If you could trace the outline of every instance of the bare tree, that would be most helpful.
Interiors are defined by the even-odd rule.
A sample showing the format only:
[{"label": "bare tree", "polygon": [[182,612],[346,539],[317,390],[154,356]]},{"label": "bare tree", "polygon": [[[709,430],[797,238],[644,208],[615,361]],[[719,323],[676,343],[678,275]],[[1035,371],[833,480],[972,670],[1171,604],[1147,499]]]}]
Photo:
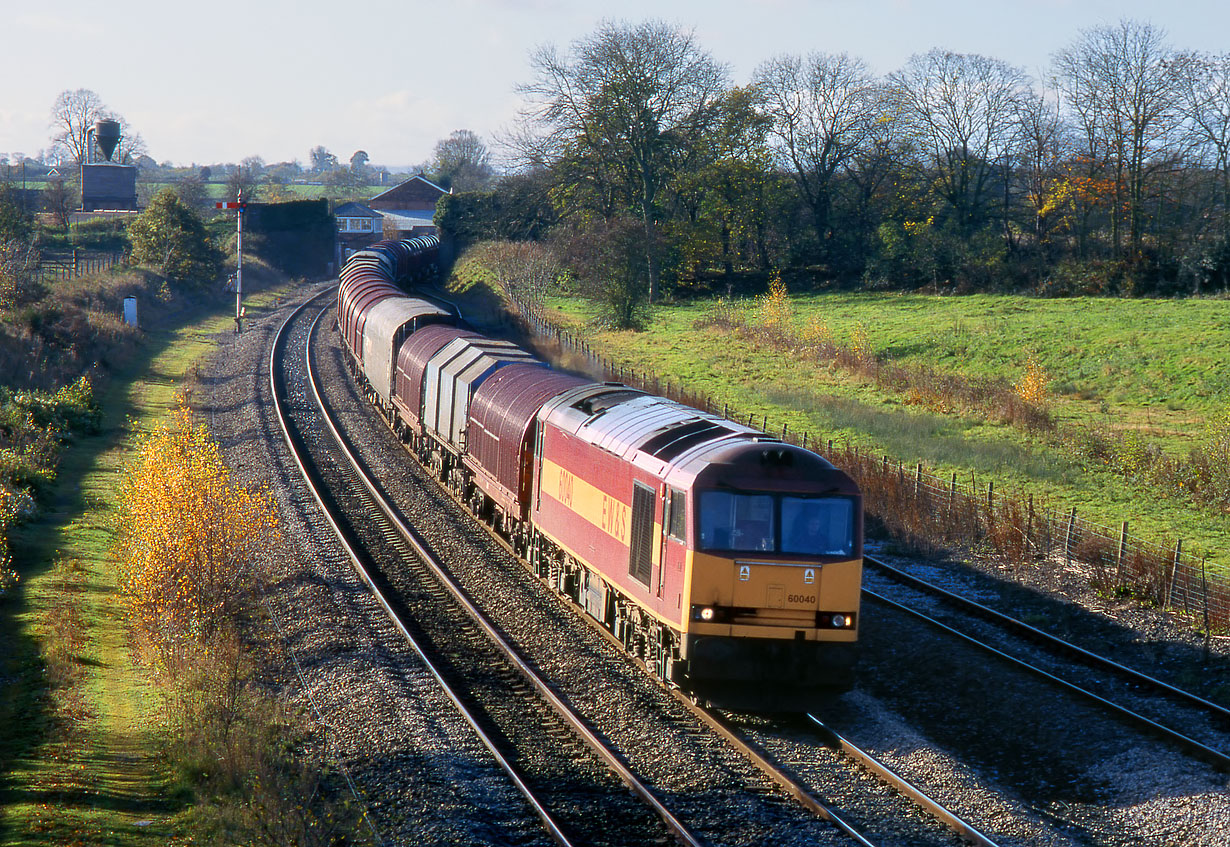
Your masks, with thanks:
[{"label": "bare tree", "polygon": [[644,226],[649,301],[656,299],[658,284],[658,259],[652,245],[657,244],[656,222],[659,191],[714,119],[714,104],[727,88],[727,71],[696,44],[692,33],[658,21],[629,24],[606,21],[591,35],[573,43],[566,54],[549,45],[532,53],[535,80],[519,88],[530,102],[525,117],[541,131],[534,153],[578,166],[601,193],[625,195]]},{"label": "bare tree", "polygon": [[204,181],[199,174],[193,173],[182,178],[174,187],[175,193],[186,207],[198,212],[208,204],[208,196]]},{"label": "bare tree", "polygon": [[1015,118],[1018,105],[1029,91],[1024,72],[999,60],[975,54],[961,54],[938,50],[911,57],[902,70],[889,75],[898,116],[921,154],[923,168],[937,179],[940,193],[952,209],[960,231],[967,236],[982,224],[994,173],[1006,169],[1016,134]]},{"label": "bare tree", "polygon": [[1036,244],[1046,243],[1053,221],[1061,217],[1061,206],[1068,201],[1070,193],[1061,187],[1061,169],[1072,148],[1071,128],[1063,119],[1057,102],[1039,94],[1031,94],[1021,99],[1017,108],[1017,123],[1018,133],[1014,173],[1026,207],[1032,215],[1032,234]]},{"label": "bare tree", "polygon": [[244,200],[249,202],[257,200],[261,186],[261,177],[264,167],[264,160],[259,156],[249,156],[242,160],[239,165],[230,167],[226,180],[226,199],[230,200],[242,196]]},{"label": "bare tree", "polygon": [[120,114],[110,113],[109,117],[119,122],[124,129],[113,157],[117,163],[127,165],[136,164],[137,160],[144,156],[148,156],[148,149],[144,140],[139,132],[132,131],[126,128],[126,123]]},{"label": "bare tree", "polygon": [[80,195],[80,187],[74,183],[70,183],[62,178],[49,180],[43,192],[44,206],[52,216],[57,226],[67,233],[70,227],[73,213],[77,210]]},{"label": "bare tree", "polygon": [[36,240],[32,235],[34,221],[17,200],[14,191],[6,184],[0,182],[0,310],[6,310],[20,304],[38,293],[39,287],[33,273],[38,260]]},{"label": "bare tree", "polygon": [[441,187],[458,191],[468,191],[483,188],[489,183],[494,173],[490,160],[490,153],[482,138],[468,129],[460,129],[451,133],[448,138],[438,141],[434,149],[434,157],[429,171]]},{"label": "bare tree", "polygon": [[493,272],[501,287],[515,298],[537,304],[541,302],[564,271],[559,260],[551,248],[539,243],[524,241],[491,241],[481,248],[484,262]]},{"label": "bare tree", "polygon": [[52,139],[53,148],[62,162],[69,159],[77,167],[88,160],[89,148],[88,130],[96,121],[110,116],[98,94],[88,89],[64,90],[57,96],[51,111],[51,126],[54,131]]},{"label": "bare tree", "polygon": [[1180,109],[1185,121],[1191,144],[1191,150],[1196,159],[1216,174],[1218,185],[1218,199],[1221,235],[1223,239],[1230,238],[1230,54],[1212,55],[1187,54],[1180,59],[1188,66],[1188,72],[1180,76]]},{"label": "bare tree", "polygon": [[778,163],[790,174],[811,211],[818,241],[823,248],[830,236],[833,183],[839,172],[848,165],[873,131],[880,113],[877,83],[863,61],[844,54],[813,53],[804,58],[784,55],[763,64],[756,72],[755,83],[761,95],[763,111],[770,117]]},{"label": "bare tree", "polygon": [[1112,246],[1120,253],[1123,231],[1120,209],[1126,209],[1128,241],[1132,257],[1139,257],[1144,227],[1145,203],[1152,177],[1173,165],[1172,158],[1177,150],[1182,113],[1179,107],[1183,75],[1189,68],[1165,42],[1165,33],[1149,25],[1125,20],[1114,26],[1101,26],[1082,31],[1080,39],[1054,56],[1054,71],[1057,85],[1082,127],[1092,160],[1104,159],[1114,182],[1115,201],[1112,207]]}]

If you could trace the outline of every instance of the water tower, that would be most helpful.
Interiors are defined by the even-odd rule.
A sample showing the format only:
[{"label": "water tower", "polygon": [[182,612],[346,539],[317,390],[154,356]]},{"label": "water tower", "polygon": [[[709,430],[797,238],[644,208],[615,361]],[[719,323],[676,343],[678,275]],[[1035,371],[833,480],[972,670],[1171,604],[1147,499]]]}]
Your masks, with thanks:
[{"label": "water tower", "polygon": [[[136,172],[135,166],[113,163],[111,159],[122,137],[120,122],[112,119],[99,119],[87,132],[87,156],[81,167],[82,212],[105,211],[137,211]],[[96,161],[100,153],[103,161]]]},{"label": "water tower", "polygon": [[95,144],[104,157],[105,161],[110,161],[114,152],[122,136],[119,122],[112,119],[100,119],[94,125],[91,130]]}]

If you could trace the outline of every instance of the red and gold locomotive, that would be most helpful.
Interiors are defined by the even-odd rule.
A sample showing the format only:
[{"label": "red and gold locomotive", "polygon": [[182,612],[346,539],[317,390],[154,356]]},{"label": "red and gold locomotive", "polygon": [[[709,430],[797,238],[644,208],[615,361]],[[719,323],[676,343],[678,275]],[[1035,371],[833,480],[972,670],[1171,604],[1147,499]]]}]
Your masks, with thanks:
[{"label": "red and gold locomotive", "polygon": [[435,239],[376,244],[352,258],[343,271],[337,311],[343,344],[364,392],[426,467],[478,516],[506,538],[536,573],[611,632],[659,678],[717,706],[751,709],[803,708],[820,691],[845,689],[851,682],[859,622],[863,532],[861,495],[852,480],[821,457],[746,426],[620,384],[600,383],[557,371],[509,342],[486,338],[459,325],[452,312],[400,291],[393,281],[434,271]]}]

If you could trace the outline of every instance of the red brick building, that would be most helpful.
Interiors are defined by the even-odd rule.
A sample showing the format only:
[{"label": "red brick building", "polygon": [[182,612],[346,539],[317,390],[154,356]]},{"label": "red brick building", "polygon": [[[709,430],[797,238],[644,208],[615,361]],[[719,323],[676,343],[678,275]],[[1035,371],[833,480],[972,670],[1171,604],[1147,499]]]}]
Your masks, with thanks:
[{"label": "red brick building", "polygon": [[340,267],[354,252],[383,239],[395,240],[411,238],[422,235],[439,235],[433,221],[436,205],[440,197],[449,193],[418,174],[363,203],[348,202],[336,207],[333,213],[337,223],[337,260]]},{"label": "red brick building", "polygon": [[366,205],[381,214],[383,219],[383,237],[387,239],[400,239],[423,235],[434,235],[438,233],[433,221],[436,204],[440,197],[449,193],[428,180],[420,174],[370,199]]}]

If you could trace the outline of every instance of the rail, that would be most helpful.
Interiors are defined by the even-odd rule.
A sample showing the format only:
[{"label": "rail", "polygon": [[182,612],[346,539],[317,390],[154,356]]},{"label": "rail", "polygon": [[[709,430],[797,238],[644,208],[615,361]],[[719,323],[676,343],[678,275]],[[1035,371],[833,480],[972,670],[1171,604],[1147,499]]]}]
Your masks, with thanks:
[{"label": "rail", "polygon": [[[435,575],[441,584],[507,660],[575,733],[637,797],[650,807],[678,843],[698,847],[703,844],[666,806],[544,681],[472,602],[381,493],[379,487],[368,475],[362,463],[350,449],[323,401],[311,359],[308,355],[308,389],[322,415],[326,428],[353,474],[388,523]],[[418,654],[430,673],[541,820],[549,836],[558,844],[565,845],[572,843],[552,815],[538,799],[520,774],[520,769],[502,753],[498,742],[486,732],[429,657],[428,653],[415,639],[362,563],[362,557],[350,544],[347,534],[335,520],[316,484],[314,472],[299,454],[295,445],[298,439],[280,407],[287,392],[278,389],[276,363],[281,337],[275,340],[271,354],[271,377],[284,437],[291,447],[295,462],[356,571],[405,640]]]}]

